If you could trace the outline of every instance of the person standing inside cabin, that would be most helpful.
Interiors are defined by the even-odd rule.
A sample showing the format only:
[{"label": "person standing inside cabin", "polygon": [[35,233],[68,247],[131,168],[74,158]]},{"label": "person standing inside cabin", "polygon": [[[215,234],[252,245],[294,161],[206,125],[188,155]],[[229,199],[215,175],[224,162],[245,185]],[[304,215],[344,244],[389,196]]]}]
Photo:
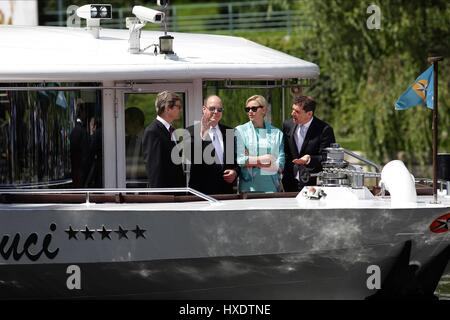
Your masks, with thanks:
[{"label": "person standing inside cabin", "polygon": [[172,151],[176,146],[176,138],[174,133],[175,129],[172,125],[174,121],[179,119],[182,111],[182,106],[180,97],[175,93],[168,91],[163,91],[157,95],[155,103],[157,117],[151,124],[147,126],[144,132],[143,143],[143,152],[148,180],[148,184],[150,188],[158,188],[181,187],[185,187],[185,179],[182,164],[177,164],[172,157]]},{"label": "person standing inside cabin", "polygon": [[286,166],[283,177],[283,184],[285,191],[299,191],[306,185],[316,185],[316,177],[312,178],[306,183],[301,181],[302,173],[306,170],[315,173],[322,171],[322,152],[333,143],[335,143],[335,138],[333,128],[328,124],[315,116],[316,102],[311,96],[296,96],[294,100],[291,114],[292,118],[283,123],[283,131],[285,139]]},{"label": "person standing inside cabin", "polygon": [[84,188],[101,188],[103,185],[103,176],[102,172],[103,164],[102,136],[101,121],[95,117],[91,117],[89,124],[88,151],[86,157],[86,163],[82,166],[88,170],[84,174]]},{"label": "person standing inside cabin", "polygon": [[86,119],[86,105],[82,102],[78,101],[77,106],[77,116],[76,120],[75,125],[69,136],[70,146],[71,169],[72,183],[72,188],[79,188],[83,187],[83,182],[85,174],[85,170],[84,166],[85,162],[85,156],[87,152],[89,147],[88,140],[87,131],[85,123]]},{"label": "person standing inside cabin", "polygon": [[142,143],[145,126],[145,116],[142,110],[136,107],[130,107],[125,110],[125,135],[126,157],[127,179],[136,180],[145,178],[146,174],[145,165],[143,159],[143,152]]},{"label": "person standing inside cabin", "polygon": [[281,131],[264,119],[268,111],[268,104],[265,98],[259,95],[254,95],[247,99],[245,109],[250,121],[242,125],[236,127],[235,131],[237,140],[237,162],[240,166],[239,183],[239,188],[240,192],[277,192],[282,191],[280,180],[280,176],[285,163],[285,159],[283,141],[283,135]]},{"label": "person standing inside cabin", "polygon": [[[202,118],[200,123],[187,128],[191,138],[191,160],[192,164],[190,173],[189,186],[190,187],[206,194],[229,194],[233,193],[233,184],[237,178],[234,147],[234,136],[233,129],[220,123],[224,110],[223,104],[221,98],[215,95],[211,95],[205,99],[202,109]],[[201,148],[198,149],[197,160],[195,155],[196,149],[196,143],[201,144]],[[233,139],[233,143],[227,143],[229,138]],[[212,159],[204,159],[209,156]],[[233,133],[231,136],[226,133]]]}]

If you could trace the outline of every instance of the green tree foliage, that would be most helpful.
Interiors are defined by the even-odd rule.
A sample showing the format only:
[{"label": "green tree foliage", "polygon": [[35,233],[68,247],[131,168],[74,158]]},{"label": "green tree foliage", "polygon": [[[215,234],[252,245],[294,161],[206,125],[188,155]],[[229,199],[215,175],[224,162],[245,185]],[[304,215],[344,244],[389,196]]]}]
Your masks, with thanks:
[{"label": "green tree foliage", "polygon": [[[295,30],[289,37],[284,33],[243,33],[237,34],[259,43],[318,64],[321,72],[320,78],[310,87],[304,89],[305,93],[315,96],[319,103],[318,116],[333,124],[339,142],[345,147],[362,151],[371,159],[382,163],[399,158],[411,164],[427,165],[431,164],[431,129],[432,111],[423,107],[417,107],[402,111],[394,111],[394,103],[420,73],[428,67],[427,58],[430,54],[443,55],[444,59],[439,66],[439,152],[450,152],[449,132],[450,128],[450,2],[446,0],[414,1],[406,0],[385,0],[373,3],[381,9],[381,30],[369,29],[366,22],[373,13],[366,13],[370,2],[359,0],[301,0],[297,1],[269,0],[267,11],[268,15],[277,10],[299,10],[305,13],[304,18],[308,27]],[[232,124],[245,120],[245,115],[240,112],[244,100],[251,93],[242,91],[234,94],[229,90],[218,90],[204,94],[217,93],[223,95],[225,104],[237,109],[223,116]],[[156,1],[137,0],[130,2],[123,0],[113,0],[113,5],[130,7],[140,5],[154,6]],[[177,5],[202,1],[173,0],[170,5]],[[48,8],[56,6],[57,0],[39,2]],[[281,117],[277,113],[273,120],[278,126],[281,122]],[[274,107],[279,103],[279,94],[274,94]],[[289,100],[286,101],[285,117],[289,115]],[[72,0],[72,4],[86,4],[83,0]],[[64,0],[64,6],[68,5],[69,0]],[[262,94],[266,92],[253,92]]]},{"label": "green tree foliage", "polygon": [[321,77],[327,80],[318,82],[317,89],[333,110],[333,123],[339,140],[351,137],[360,141],[362,150],[370,157],[381,162],[401,158],[411,164],[425,164],[431,162],[431,111],[423,107],[418,107],[403,111],[394,111],[394,104],[397,99],[417,77],[428,67],[427,58],[430,54],[443,55],[446,59],[440,64],[439,81],[440,151],[450,151],[450,143],[448,138],[450,102],[449,98],[450,44],[450,5],[447,0],[439,0],[422,2],[412,1],[386,0],[378,4],[381,11],[381,30],[368,30],[366,22],[371,14],[366,12],[368,5],[365,1],[332,0],[305,2],[313,28],[304,34],[302,51],[307,59],[315,62],[321,67]]}]

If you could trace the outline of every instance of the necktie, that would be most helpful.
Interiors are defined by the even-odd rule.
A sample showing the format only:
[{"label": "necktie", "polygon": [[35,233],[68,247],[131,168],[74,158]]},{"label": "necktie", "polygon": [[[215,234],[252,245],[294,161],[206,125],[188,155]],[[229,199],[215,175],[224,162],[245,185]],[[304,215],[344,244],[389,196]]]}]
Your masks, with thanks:
[{"label": "necktie", "polygon": [[171,140],[176,140],[174,136],[173,138],[173,132],[174,134],[175,128],[172,126],[169,127],[169,132]]},{"label": "necktie", "polygon": [[299,131],[299,133],[297,137],[297,144],[298,152],[301,152],[301,149],[305,139],[306,133],[306,127],[303,125],[301,125]]},{"label": "necktie", "polygon": [[[297,144],[298,152],[300,153],[305,139],[306,133],[306,126],[302,125],[300,125],[299,134],[297,137]],[[300,174],[299,169],[296,165],[295,168],[296,172],[295,177],[299,182],[300,180]]]},{"label": "necktie", "polygon": [[213,133],[213,145],[215,149],[216,161],[216,163],[223,164],[223,152],[222,147],[220,143],[220,141],[217,130],[217,127],[216,127],[211,128],[211,129]]},{"label": "necktie", "polygon": [[306,126],[302,125],[300,127],[300,134],[303,139],[304,140],[306,133]]}]

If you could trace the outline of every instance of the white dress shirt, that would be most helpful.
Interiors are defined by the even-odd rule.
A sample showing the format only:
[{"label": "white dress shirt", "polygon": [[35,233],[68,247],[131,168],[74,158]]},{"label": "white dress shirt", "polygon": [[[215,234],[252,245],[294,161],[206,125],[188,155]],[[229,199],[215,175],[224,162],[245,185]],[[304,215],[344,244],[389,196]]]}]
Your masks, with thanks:
[{"label": "white dress shirt", "polygon": [[[170,123],[169,123],[161,117],[159,115],[155,118],[159,121],[164,125],[169,133],[170,133],[169,127],[170,129],[171,125]],[[171,140],[176,142],[176,138],[174,132],[171,137]]]},{"label": "white dress shirt", "polygon": [[212,142],[214,139],[214,134],[212,128],[217,128],[216,132],[219,139],[222,150],[224,149],[223,136],[218,125],[215,127],[211,127],[208,131],[209,136],[210,136]]},{"label": "white dress shirt", "polygon": [[[302,146],[306,136],[308,130],[313,118],[311,118],[311,120],[306,123],[302,125],[298,125],[298,126],[295,131],[294,137],[297,147],[299,154],[300,154]],[[298,171],[295,178],[298,180],[300,180],[299,173]]]},{"label": "white dress shirt", "polygon": [[298,125],[298,126],[295,131],[294,137],[297,147],[299,154],[301,151],[301,149],[308,130],[310,126],[313,119],[312,117],[311,120],[306,123],[302,125]]},{"label": "white dress shirt", "polygon": [[[223,136],[218,125],[214,126],[216,127],[211,127],[208,131],[208,133],[210,137],[216,151],[217,162],[221,164],[223,164],[223,157],[224,149]],[[217,138],[215,138],[214,133],[215,130]],[[222,150],[217,150],[219,148]],[[217,139],[218,141],[215,140]]]}]

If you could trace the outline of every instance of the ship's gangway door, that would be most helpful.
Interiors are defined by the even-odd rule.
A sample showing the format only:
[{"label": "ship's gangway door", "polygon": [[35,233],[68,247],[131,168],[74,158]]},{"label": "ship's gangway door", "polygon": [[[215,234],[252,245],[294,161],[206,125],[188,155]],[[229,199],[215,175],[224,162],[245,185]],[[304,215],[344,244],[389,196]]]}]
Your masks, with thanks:
[{"label": "ship's gangway door", "polygon": [[155,101],[158,93],[167,90],[177,93],[182,99],[183,110],[180,119],[173,124],[175,128],[185,128],[191,123],[190,119],[196,113],[201,112],[201,89],[200,92],[200,98],[194,96],[194,85],[191,83],[172,83],[168,84],[150,84],[134,85],[132,90],[118,90],[118,106],[116,122],[117,136],[117,187],[122,188],[147,188],[147,178],[143,156],[143,150],[142,141],[145,128],[154,121],[157,115],[155,107]]}]

